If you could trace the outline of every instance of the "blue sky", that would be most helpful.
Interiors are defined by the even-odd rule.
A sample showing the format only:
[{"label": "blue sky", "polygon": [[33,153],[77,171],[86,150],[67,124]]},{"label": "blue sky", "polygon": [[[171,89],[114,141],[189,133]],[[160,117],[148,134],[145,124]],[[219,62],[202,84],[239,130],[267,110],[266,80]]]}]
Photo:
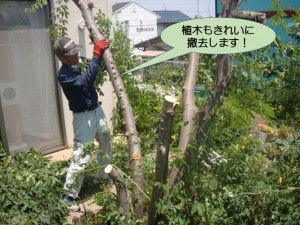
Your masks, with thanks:
[{"label": "blue sky", "polygon": [[[182,12],[192,18],[194,18],[195,15],[199,13],[202,17],[214,17],[215,15],[215,0],[133,0],[133,2],[135,2],[140,5],[149,10],[178,10]],[[129,1],[119,0],[112,0],[112,4],[120,2],[127,2]]]}]

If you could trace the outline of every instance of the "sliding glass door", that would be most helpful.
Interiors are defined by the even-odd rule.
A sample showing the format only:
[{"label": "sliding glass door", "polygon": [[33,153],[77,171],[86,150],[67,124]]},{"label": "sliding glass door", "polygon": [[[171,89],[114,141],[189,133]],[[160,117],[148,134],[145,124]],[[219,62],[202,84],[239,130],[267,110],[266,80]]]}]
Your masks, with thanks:
[{"label": "sliding glass door", "polygon": [[52,52],[51,42],[47,30],[49,23],[49,9],[45,8],[33,14],[25,13],[25,9],[31,5],[34,1],[4,1],[0,0],[0,112],[2,142],[11,154],[34,147],[39,148],[46,153],[63,147],[64,143],[63,133],[61,125],[61,121],[55,76],[54,58]]}]

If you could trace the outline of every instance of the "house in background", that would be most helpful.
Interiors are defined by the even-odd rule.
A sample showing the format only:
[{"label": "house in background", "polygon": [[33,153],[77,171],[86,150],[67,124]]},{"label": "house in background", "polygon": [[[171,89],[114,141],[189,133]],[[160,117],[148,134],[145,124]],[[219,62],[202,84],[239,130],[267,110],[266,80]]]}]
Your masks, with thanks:
[{"label": "house in background", "polygon": [[[161,11],[152,11],[160,17],[157,20],[157,36],[156,36],[152,38],[141,42],[134,45],[134,47],[140,49],[138,50],[147,51],[159,51],[167,51],[171,49],[172,47],[163,42],[160,36],[163,30],[172,25],[176,23],[182,22],[187,20],[191,20],[191,18],[179,11],[170,11],[165,10]],[[150,55],[153,56],[153,54]]]},{"label": "house in background", "polygon": [[188,20],[191,20],[192,18],[177,10],[170,11],[166,10],[162,10],[164,11],[152,11],[156,14],[160,16],[161,17],[157,19],[157,28],[158,32],[157,35],[159,36],[164,29],[171,25]]},{"label": "house in background", "polygon": [[140,50],[141,51],[136,53],[137,55],[142,57],[143,58],[153,58],[173,48],[164,42],[163,42],[160,35],[161,35],[162,31],[173,24],[189,20],[191,20],[192,19],[183,13],[177,10],[170,11],[166,10],[162,10],[164,11],[152,11],[160,17],[157,20],[157,36],[156,36],[152,38],[141,42],[134,45],[134,47]]},{"label": "house in background", "polygon": [[152,38],[157,36],[157,19],[160,17],[151,11],[146,9],[138,4],[134,2],[123,2],[121,3],[117,3],[112,6],[113,15],[112,15],[114,25],[117,21],[123,23],[127,37],[131,40],[133,45]]},{"label": "house in background", "polygon": [[[283,43],[296,43],[294,38],[293,38],[285,31],[279,27],[271,24],[270,21],[271,17],[276,14],[276,12],[272,6],[273,2],[273,0],[252,0],[250,1],[242,1],[242,2],[239,6],[239,10],[242,11],[253,11],[266,13],[266,25],[273,29],[276,34],[276,35],[280,37]],[[288,26],[292,25],[292,22],[291,17],[296,14],[295,13],[294,9],[295,10],[300,8],[300,1],[298,0],[280,0],[281,4],[281,7],[283,7],[284,11],[287,15],[287,16],[284,20],[286,25]],[[217,14],[218,16],[221,12],[221,0],[216,0],[216,8]]]},{"label": "house in background", "polygon": [[112,6],[113,16],[113,23],[120,22],[124,25],[125,31],[128,38],[132,41],[132,45],[136,48],[135,52],[138,56],[147,57],[154,57],[162,53],[162,52],[170,50],[170,46],[169,46],[163,42],[160,37],[161,32],[167,27],[176,23],[192,19],[178,10],[169,11],[165,10],[161,11],[151,11],[146,9],[140,5],[134,2],[122,2],[120,3],[116,3]]},{"label": "house in background", "polygon": [[163,42],[160,36],[157,36],[153,38],[136,44],[133,46],[140,51],[136,51],[136,55],[141,57],[143,59],[152,58],[164,53],[165,52],[171,49],[172,47]]},{"label": "house in background", "polygon": [[156,36],[156,37],[150,39],[136,44],[135,43],[134,47],[142,51],[160,51],[164,52],[170,50],[172,47],[168,45],[164,42],[162,40],[160,36]]},{"label": "house in background", "polygon": [[[68,146],[73,144],[72,114],[69,110],[68,104],[56,79],[58,69],[60,64],[53,52],[53,43],[50,39],[48,29],[50,22],[50,11],[56,4],[49,0],[48,5],[39,10],[35,13],[25,13],[25,9],[30,7],[35,1],[32,0],[22,1],[15,0],[5,1],[0,0],[0,139],[6,151],[12,154],[32,148],[39,148],[45,154],[64,149]],[[90,42],[88,29],[81,26],[83,19],[80,11],[73,1],[69,1],[68,8],[70,12],[67,25],[68,35],[77,43],[81,44],[83,47],[80,54],[91,58],[93,47]],[[112,85],[108,82],[101,88],[105,96],[100,98],[103,104],[103,107],[108,118],[112,115],[112,110],[115,100]],[[110,19],[112,16],[111,0],[102,0],[94,3],[96,8],[101,9]]]}]

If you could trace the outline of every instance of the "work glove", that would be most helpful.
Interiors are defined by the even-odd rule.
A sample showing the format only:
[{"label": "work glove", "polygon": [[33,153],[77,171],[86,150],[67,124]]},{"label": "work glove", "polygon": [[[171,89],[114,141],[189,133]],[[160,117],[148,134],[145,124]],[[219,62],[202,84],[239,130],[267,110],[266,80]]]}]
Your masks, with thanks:
[{"label": "work glove", "polygon": [[94,48],[93,53],[101,58],[103,57],[103,54],[106,49],[109,48],[109,44],[108,43],[105,39],[102,39],[98,41],[94,44]]}]

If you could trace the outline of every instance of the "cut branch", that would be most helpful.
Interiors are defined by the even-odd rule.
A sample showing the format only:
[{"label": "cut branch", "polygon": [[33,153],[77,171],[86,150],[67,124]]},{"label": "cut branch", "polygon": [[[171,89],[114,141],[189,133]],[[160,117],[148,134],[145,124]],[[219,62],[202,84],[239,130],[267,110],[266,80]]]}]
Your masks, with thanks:
[{"label": "cut branch", "polygon": [[166,183],[168,170],[169,147],[170,143],[172,129],[175,112],[175,107],[177,103],[177,99],[175,97],[167,96],[166,95],[165,99],[160,120],[160,124],[158,137],[158,141],[156,159],[155,179],[155,183],[153,188],[151,201],[149,205],[148,216],[148,224],[151,225],[157,224],[156,223],[158,216],[156,214],[156,207],[155,205],[161,196],[163,191],[161,185]]},{"label": "cut branch", "polygon": [[249,20],[257,22],[264,24],[266,23],[266,13],[257,12],[249,11],[240,11],[236,12],[233,16],[235,18],[237,18]]},{"label": "cut branch", "polygon": [[123,210],[123,214],[124,214],[126,219],[124,220],[127,222],[129,218],[128,219],[129,213],[129,206],[127,192],[123,177],[122,173],[111,165],[107,165],[104,170],[112,179],[116,187],[117,193],[117,197],[119,205]]},{"label": "cut branch", "polygon": [[[104,53],[103,57],[107,69],[115,92],[117,96],[122,109],[122,114],[125,125],[126,123],[126,128],[127,138],[129,146],[131,163],[131,169],[135,183],[140,187],[140,189],[135,186],[133,188],[133,201],[135,214],[137,219],[143,219],[143,193],[139,190],[144,188],[144,177],[143,172],[140,166],[141,154],[141,150],[140,146],[139,139],[136,128],[135,121],[130,103],[121,78],[115,64],[111,53],[108,48]],[[73,0],[78,7],[81,11],[86,25],[93,41],[96,42],[104,37],[99,31],[92,14],[92,3],[85,0]]]}]

